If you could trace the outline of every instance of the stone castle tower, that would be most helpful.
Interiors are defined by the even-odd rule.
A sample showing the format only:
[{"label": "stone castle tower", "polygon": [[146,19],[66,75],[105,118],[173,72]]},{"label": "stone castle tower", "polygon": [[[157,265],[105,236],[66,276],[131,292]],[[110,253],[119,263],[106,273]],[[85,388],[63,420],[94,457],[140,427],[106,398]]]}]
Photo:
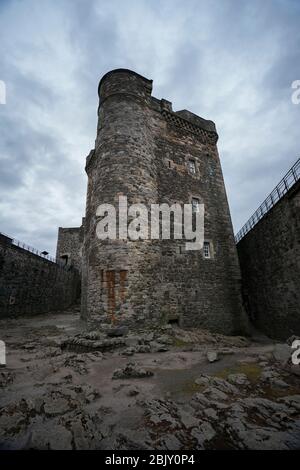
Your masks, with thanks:
[{"label": "stone castle tower", "polygon": [[[99,86],[98,126],[95,147],[87,157],[86,168],[88,183],[82,259],[82,314],[84,318],[99,318],[119,324],[144,325],[156,323],[178,322],[182,327],[202,327],[227,334],[243,331],[244,321],[240,290],[240,274],[230,215],[217,148],[218,137],[214,123],[185,110],[174,112],[169,101],[151,96],[152,82],[136,73],[125,69],[117,69],[109,72],[102,77]],[[99,204],[108,203],[117,206],[120,194],[128,196],[128,204],[143,203],[148,206],[152,203],[205,203],[205,245],[202,251],[185,251],[185,240],[99,240],[96,235],[97,216],[96,211]]]}]

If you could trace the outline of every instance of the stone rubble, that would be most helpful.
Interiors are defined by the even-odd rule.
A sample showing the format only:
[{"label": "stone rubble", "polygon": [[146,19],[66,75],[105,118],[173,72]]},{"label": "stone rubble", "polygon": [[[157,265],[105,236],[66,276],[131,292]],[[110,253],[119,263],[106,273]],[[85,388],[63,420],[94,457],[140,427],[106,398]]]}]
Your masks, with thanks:
[{"label": "stone rubble", "polygon": [[[177,326],[138,332],[122,330],[111,336],[109,325],[77,334],[75,317],[57,315],[53,320],[49,317],[43,318],[37,327],[35,317],[32,321],[27,344],[22,325],[15,321],[8,325],[6,342],[9,353],[6,368],[0,370],[0,449],[149,449],[163,450],[204,449],[300,449],[300,376],[295,373],[287,354],[291,349],[288,344],[275,344],[270,341],[262,345],[245,338],[214,335],[203,330],[181,330]],[[207,352],[216,353],[218,361],[208,362]],[[65,325],[60,329],[52,327],[52,322]]]},{"label": "stone rubble", "polygon": [[112,379],[120,379],[135,378],[139,378],[150,377],[154,374],[153,373],[152,371],[146,370],[138,366],[137,364],[133,363],[127,363],[125,367],[124,368],[116,369],[113,374]]}]

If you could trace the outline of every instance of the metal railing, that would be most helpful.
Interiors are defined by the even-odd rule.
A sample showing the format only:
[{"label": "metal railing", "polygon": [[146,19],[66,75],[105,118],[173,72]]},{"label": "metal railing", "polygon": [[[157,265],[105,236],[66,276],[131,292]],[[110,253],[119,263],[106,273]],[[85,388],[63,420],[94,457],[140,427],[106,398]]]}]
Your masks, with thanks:
[{"label": "metal railing", "polygon": [[12,244],[43,258],[49,261],[58,265],[63,268],[65,267],[65,262],[60,260],[57,260],[53,257],[47,253],[47,254],[40,251],[20,241],[15,238],[13,238],[6,234],[2,232],[0,232],[0,236],[7,237],[10,241],[11,239],[11,244]]},{"label": "metal railing", "polygon": [[255,212],[238,232],[235,237],[236,244],[264,217],[264,215],[268,212],[288,191],[300,178],[300,157],[296,162],[283,178],[268,196]]}]

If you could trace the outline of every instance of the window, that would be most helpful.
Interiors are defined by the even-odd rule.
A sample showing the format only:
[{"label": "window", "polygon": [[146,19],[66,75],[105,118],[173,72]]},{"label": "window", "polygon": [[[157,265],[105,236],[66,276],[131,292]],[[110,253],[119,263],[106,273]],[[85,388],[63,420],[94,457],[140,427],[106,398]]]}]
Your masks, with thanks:
[{"label": "window", "polygon": [[192,198],[192,212],[199,212],[199,199],[197,198]]},{"label": "window", "polygon": [[209,166],[208,171],[208,173],[210,177],[214,176],[214,170],[212,166]]},{"label": "window", "polygon": [[205,258],[211,258],[211,253],[210,242],[206,241],[204,241],[203,250],[204,259]]},{"label": "window", "polygon": [[196,174],[196,165],[194,160],[190,159],[188,161],[188,169],[191,174]]},{"label": "window", "polygon": [[68,255],[64,255],[60,256],[60,257],[62,261],[63,261],[65,265],[68,265],[69,257]]},{"label": "window", "polygon": [[184,253],[183,248],[184,247],[180,245],[178,248],[177,254],[178,253],[179,254],[183,254]]}]

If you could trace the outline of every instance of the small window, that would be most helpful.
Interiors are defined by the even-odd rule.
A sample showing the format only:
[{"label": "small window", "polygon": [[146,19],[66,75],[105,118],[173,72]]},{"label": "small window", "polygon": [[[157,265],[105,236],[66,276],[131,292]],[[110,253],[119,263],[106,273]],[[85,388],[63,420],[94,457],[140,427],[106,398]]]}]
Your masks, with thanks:
[{"label": "small window", "polygon": [[200,203],[198,198],[192,198],[192,212],[199,212],[199,205]]},{"label": "small window", "polygon": [[212,168],[210,166],[208,170],[209,176],[211,176],[212,177],[214,173]]},{"label": "small window", "polygon": [[63,255],[60,257],[62,261],[63,261],[65,265],[68,265],[69,258],[68,255]]},{"label": "small window", "polygon": [[196,165],[194,160],[190,159],[188,161],[188,169],[191,174],[196,174]]},{"label": "small window", "polygon": [[177,254],[178,253],[179,254],[183,254],[184,250],[183,252],[183,246],[180,245],[178,248]]},{"label": "small window", "polygon": [[206,241],[204,241],[203,250],[204,259],[205,258],[211,258],[211,251],[210,242]]}]

